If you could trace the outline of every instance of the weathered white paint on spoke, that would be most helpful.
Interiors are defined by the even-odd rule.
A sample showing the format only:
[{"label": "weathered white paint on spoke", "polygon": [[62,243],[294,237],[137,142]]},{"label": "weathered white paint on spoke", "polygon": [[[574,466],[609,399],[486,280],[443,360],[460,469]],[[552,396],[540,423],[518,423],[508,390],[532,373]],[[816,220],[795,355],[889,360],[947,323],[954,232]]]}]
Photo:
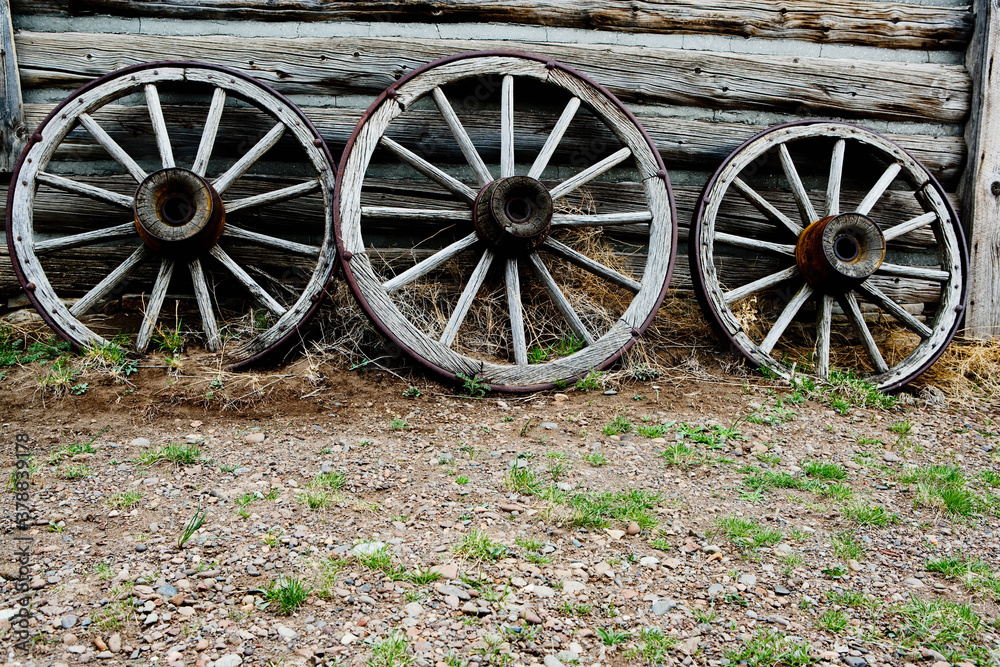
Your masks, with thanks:
[{"label": "weathered white paint on spoke", "polygon": [[213,96],[200,142],[192,168],[195,173],[201,176],[205,176],[214,146],[216,137],[224,108],[227,95],[224,89],[217,88],[213,91]]},{"label": "weathered white paint on spoke", "polygon": [[378,218],[387,218],[410,221],[468,223],[472,221],[472,212],[467,210],[418,209],[413,208],[378,206],[362,206],[361,211],[363,217]]},{"label": "weathered white paint on spoke", "polygon": [[141,245],[125,260],[69,309],[70,314],[75,317],[79,317],[85,314],[129,275],[137,265],[143,261],[149,253],[146,245]]},{"label": "weathered white paint on spoke", "polygon": [[768,288],[799,275],[799,271],[797,266],[792,266],[785,269],[769,275],[740,287],[724,293],[723,297],[726,304],[729,304],[757,292]]},{"label": "weathered white paint on spoke", "polygon": [[423,174],[470,203],[474,202],[477,194],[474,190],[408,149],[386,136],[381,136],[379,143],[399,158]]},{"label": "weathered white paint on spoke", "polygon": [[264,193],[225,203],[225,210],[227,214],[246,208],[259,207],[285,201],[312,193],[321,187],[319,180],[312,180]]},{"label": "weathered white paint on spoke", "polygon": [[473,233],[453,243],[382,284],[385,290],[391,292],[404,286],[432,271],[445,262],[471,247],[478,241],[477,233]]},{"label": "weathered white paint on spoke", "polygon": [[873,187],[858,206],[857,211],[865,215],[869,213],[882,196],[899,173],[902,167],[899,163],[893,163],[884,172]]},{"label": "weathered white paint on spoke", "polygon": [[213,352],[218,350],[221,342],[209,291],[201,263],[197,257],[189,261],[188,266],[192,279],[193,286],[203,325],[203,329],[206,335],[206,348]]},{"label": "weathered white paint on spoke", "polygon": [[803,231],[803,227],[794,222],[783,213],[768,202],[758,193],[741,179],[736,177],[732,184],[743,197],[752,205],[756,208],[767,218],[773,222],[781,225],[785,227],[797,237]]},{"label": "weathered white paint on spoke", "polygon": [[814,291],[812,286],[807,283],[803,283],[801,287],[785,307],[764,339],[760,344],[761,350],[766,354],[770,355],[774,347],[778,341],[806,301],[810,298]]},{"label": "weathered white paint on spoke", "polygon": [[320,247],[290,241],[255,232],[227,224],[223,233],[223,237],[245,240],[256,244],[305,256],[318,257],[320,253]]},{"label": "weathered white paint on spoke", "polygon": [[103,201],[120,207],[129,209],[133,207],[134,200],[132,196],[124,195],[102,188],[45,172],[39,172],[36,178],[39,182],[64,191],[79,194],[95,200]]},{"label": "weathered white paint on spoke", "polygon": [[621,163],[631,156],[631,150],[627,147],[623,147],[608,157],[564,181],[550,191],[551,196],[554,201],[566,195]]},{"label": "weathered white paint on spoke", "polygon": [[212,257],[219,261],[247,290],[257,301],[279,318],[286,312],[285,308],[272,297],[241,267],[219,246],[215,245],[209,251]]},{"label": "weathered white paint on spoke", "polygon": [[856,298],[853,292],[847,292],[840,300],[841,306],[854,328],[864,349],[878,372],[883,373],[888,372],[888,367],[864,319]]},{"label": "weathered white paint on spoke", "polygon": [[527,175],[532,178],[539,179],[550,160],[580,106],[581,100],[577,97],[573,97],[568,102],[556,124],[536,158]]},{"label": "weathered white paint on spoke", "polygon": [[238,179],[272,148],[282,137],[286,129],[283,123],[278,123],[245,154],[224,173],[213,182],[213,188],[221,195]]},{"label": "weathered white paint on spoke", "polygon": [[174,259],[163,258],[150,295],[149,301],[144,311],[142,323],[136,341],[136,350],[140,352],[146,352],[152,335],[155,330],[158,319],[174,269],[175,263]]},{"label": "weathered white paint on spoke", "polygon": [[537,252],[533,252],[528,256],[533,269],[554,303],[558,308],[572,330],[591,346],[595,344],[595,338],[586,327],[556,283],[554,279]]},{"label": "weathered white paint on spoke", "polygon": [[884,262],[875,273],[879,274],[913,278],[930,281],[939,282],[947,282],[951,275],[946,271],[916,266],[907,266],[888,263]]},{"label": "weathered white paint on spoke", "polygon": [[818,300],[818,307],[816,331],[816,364],[815,368],[817,376],[828,380],[830,372],[830,356],[831,334],[832,311],[834,299],[832,295],[822,294]]},{"label": "weathered white paint on spoke", "polygon": [[645,211],[599,214],[563,214],[557,213],[552,216],[552,228],[563,227],[598,227],[647,223],[652,221],[652,211]]},{"label": "weathered white paint on spoke", "polygon": [[928,338],[933,334],[932,330],[885,294],[869,281],[860,284],[859,291],[900,322],[923,338]]},{"label": "weathered white paint on spoke", "polygon": [[102,229],[56,238],[37,241],[34,245],[35,252],[38,254],[77,247],[85,245],[100,243],[117,239],[137,236],[135,222]]},{"label": "weathered white paint on spoke", "polygon": [[432,91],[433,98],[439,110],[444,118],[457,142],[466,160],[476,175],[478,183],[482,187],[493,181],[493,177],[467,132],[444,93],[439,87],[435,87]]},{"label": "weathered white paint on spoke", "polygon": [[938,219],[937,212],[931,211],[883,230],[883,236],[886,242],[890,241],[930,224]]},{"label": "weathered white paint on spoke", "polygon": [[804,226],[808,226],[817,219],[817,214],[793,162],[786,144],[779,144],[779,153],[781,165],[790,186]]},{"label": "weathered white paint on spoke", "polygon": [[513,100],[513,76],[508,74],[502,78],[501,95],[501,157],[500,174],[502,178],[514,176],[514,167]]},{"label": "weathered white paint on spoke", "polygon": [[758,250],[781,255],[795,256],[795,246],[790,244],[779,244],[730,234],[721,232],[716,232],[715,237],[716,242],[720,242],[736,246],[754,250]]},{"label": "weathered white paint on spoke", "polygon": [[550,237],[545,240],[544,246],[547,250],[560,257],[610,282],[634,293],[638,293],[641,288],[641,284],[613,269],[602,264],[566,245]]},{"label": "weathered white paint on spoke", "polygon": [[481,258],[469,279],[460,296],[440,338],[440,342],[447,347],[451,347],[465,319],[470,308],[485,280],[488,271],[494,259],[494,253],[486,247]]},{"label": "weathered white paint on spoke", "polygon": [[171,168],[176,167],[168,132],[165,122],[156,85],[149,83],[144,86],[144,92],[161,160],[162,168]]},{"label": "weathered white paint on spoke", "polygon": [[833,149],[827,186],[826,201],[826,215],[838,215],[840,212],[840,194],[842,182],[842,176],[846,143],[845,139],[841,138],[836,141]]},{"label": "weathered white paint on spoke", "polygon": [[514,353],[515,363],[519,365],[524,365],[528,364],[527,349],[518,267],[518,261],[516,257],[509,257],[505,264],[505,281]]},{"label": "weathered white paint on spoke", "polygon": [[147,174],[136,162],[89,114],[83,113],[78,118],[79,122],[91,135],[118,163],[122,165],[137,182],[141,182]]}]

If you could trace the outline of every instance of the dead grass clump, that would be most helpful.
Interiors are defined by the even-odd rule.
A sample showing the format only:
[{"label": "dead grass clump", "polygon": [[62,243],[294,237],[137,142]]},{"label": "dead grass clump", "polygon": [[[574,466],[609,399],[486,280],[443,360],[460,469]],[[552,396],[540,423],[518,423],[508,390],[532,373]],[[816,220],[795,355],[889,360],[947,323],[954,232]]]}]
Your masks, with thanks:
[{"label": "dead grass clump", "polygon": [[919,379],[918,384],[932,384],[941,389],[947,399],[954,401],[966,400],[972,397],[984,398],[992,402],[1000,400],[1000,339],[979,340],[957,335],[954,340],[930,369]]}]

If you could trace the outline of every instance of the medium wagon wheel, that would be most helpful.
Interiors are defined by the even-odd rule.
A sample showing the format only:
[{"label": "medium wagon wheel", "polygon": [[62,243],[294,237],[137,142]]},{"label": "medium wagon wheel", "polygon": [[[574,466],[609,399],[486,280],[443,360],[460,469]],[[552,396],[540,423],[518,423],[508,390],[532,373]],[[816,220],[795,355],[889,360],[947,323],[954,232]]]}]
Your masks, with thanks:
[{"label": "medium wagon wheel", "polygon": [[692,225],[690,249],[693,282],[704,309],[718,329],[752,362],[787,378],[799,372],[827,379],[837,372],[862,376],[885,391],[899,388],[927,369],[945,349],[958,327],[965,301],[967,262],[963,231],[941,185],[917,160],[887,138],[857,126],[834,122],[805,122],[778,126],[755,136],[731,154],[710,180],[700,199]]},{"label": "medium wagon wheel", "polygon": [[12,176],[7,212],[7,238],[15,271],[37,311],[61,336],[83,349],[115,342],[142,352],[155,345],[175,348],[182,336],[220,354],[229,366],[247,365],[291,337],[315,310],[336,262],[332,225],[333,168],[326,146],[314,127],[291,102],[267,86],[233,70],[199,63],[163,62],[124,68],[90,83],[59,104],[35,131]]},{"label": "medium wagon wheel", "polygon": [[450,377],[477,378],[497,389],[513,391],[551,387],[604,367],[619,357],[650,323],[666,292],[676,248],[675,214],[667,175],[656,149],[635,118],[610,93],[567,67],[535,56],[502,52],[481,52],[448,57],[411,72],[382,94],[365,113],[344,150],[336,198],[337,242],[352,291],[380,331],[423,364]]}]

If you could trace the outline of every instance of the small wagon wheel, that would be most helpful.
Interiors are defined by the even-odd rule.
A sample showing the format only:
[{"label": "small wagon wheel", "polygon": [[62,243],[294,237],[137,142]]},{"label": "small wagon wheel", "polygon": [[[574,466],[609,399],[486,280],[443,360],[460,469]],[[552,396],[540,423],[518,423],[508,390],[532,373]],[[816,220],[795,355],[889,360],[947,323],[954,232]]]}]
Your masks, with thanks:
[{"label": "small wagon wheel", "polygon": [[155,345],[175,347],[184,339],[220,353],[229,367],[250,364],[290,338],[314,312],[337,260],[332,235],[333,168],[322,137],[294,104],[274,90],[234,70],[199,63],[163,62],[128,67],[91,82],[58,105],[34,133],[12,176],[7,209],[7,238],[14,270],[39,314],[64,338],[83,349],[115,342],[142,352]]},{"label": "small wagon wheel", "polygon": [[750,361],[787,378],[798,372],[826,379],[839,372],[862,376],[883,390],[898,389],[928,368],[944,351],[959,325],[965,302],[967,261],[963,231],[942,187],[918,161],[886,137],[856,126],[837,122],[802,122],[775,127],[756,135],[731,154],[707,184],[698,204],[691,231],[690,255],[694,285],[705,312],[720,332]]},{"label": "small wagon wheel", "polygon": [[663,299],[675,256],[676,225],[670,184],[658,152],[633,115],[607,91],[571,69],[535,56],[503,52],[483,52],[450,56],[409,73],[380,96],[364,114],[342,154],[336,198],[337,241],[351,290],[380,331],[421,363],[449,377],[477,378],[497,389],[515,391],[552,387],[606,366],[619,357],[648,326]]}]

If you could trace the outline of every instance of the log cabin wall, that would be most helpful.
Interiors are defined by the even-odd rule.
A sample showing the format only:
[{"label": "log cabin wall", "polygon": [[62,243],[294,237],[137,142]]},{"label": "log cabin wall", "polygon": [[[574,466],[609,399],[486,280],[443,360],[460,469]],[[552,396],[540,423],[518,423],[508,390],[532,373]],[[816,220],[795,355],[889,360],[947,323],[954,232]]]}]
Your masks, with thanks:
[{"label": "log cabin wall", "polygon": [[[675,188],[681,241],[672,287],[691,289],[684,244],[696,200],[709,175],[732,150],[758,131],[778,123],[811,118],[843,119],[886,134],[924,162],[951,193],[961,215],[972,209],[988,212],[965,225],[988,245],[973,251],[974,292],[994,300],[977,322],[980,333],[996,334],[1000,308],[996,254],[998,222],[991,199],[975,209],[961,205],[994,180],[987,164],[967,173],[967,141],[979,142],[980,115],[969,113],[997,83],[976,69],[983,56],[971,48],[978,24],[997,22],[996,0],[981,0],[975,11],[962,0],[914,0],[910,2],[729,0],[718,4],[695,0],[534,0],[526,3],[495,0],[405,1],[263,0],[0,0],[14,33],[2,43],[5,60],[15,49],[17,68],[5,77],[2,171],[10,168],[12,148],[76,87],[123,66],[154,60],[198,60],[239,69],[289,95],[321,130],[336,159],[355,124],[373,98],[403,74],[434,59],[466,50],[507,49],[537,53],[566,63],[607,87],[635,112],[660,149]],[[20,292],[7,257],[0,258],[0,304],[18,305]],[[18,87],[23,101],[23,128],[18,117]],[[965,173],[964,200],[957,194]],[[481,133],[497,127],[484,121]]]}]

